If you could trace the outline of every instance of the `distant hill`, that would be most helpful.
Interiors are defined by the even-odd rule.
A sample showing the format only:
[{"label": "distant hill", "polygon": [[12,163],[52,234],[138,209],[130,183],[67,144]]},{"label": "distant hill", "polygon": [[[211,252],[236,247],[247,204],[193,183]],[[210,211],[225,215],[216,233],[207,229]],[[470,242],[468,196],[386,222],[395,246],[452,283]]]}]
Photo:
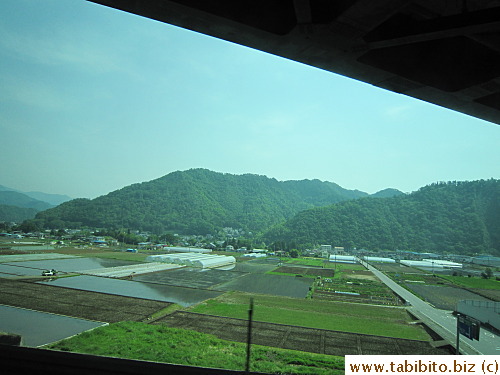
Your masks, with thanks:
[{"label": "distant hill", "polygon": [[64,195],[41,193],[43,192],[32,192],[24,193],[8,187],[0,185],[0,221],[13,222],[22,222],[22,221],[34,218],[37,212],[51,208],[63,202],[72,199],[69,197]]},{"label": "distant hill", "polygon": [[500,256],[500,180],[490,180],[484,181],[437,183],[424,187],[413,193],[389,198],[365,198],[347,201],[324,207],[310,209],[299,213],[284,223],[277,225],[266,233],[262,239],[268,242],[292,242],[304,246],[323,243],[338,246],[374,249],[405,250],[466,253],[479,252],[493,252]]},{"label": "distant hill", "polygon": [[46,202],[52,205],[52,206],[56,206],[60,204],[71,200],[72,198],[66,195],[45,193],[43,192],[34,191],[32,192],[27,192],[23,193],[35,199]]},{"label": "distant hill", "polygon": [[20,207],[25,208],[31,208],[35,209],[39,211],[47,209],[53,207],[53,205],[33,198],[25,194],[14,191],[0,191],[0,204]]},{"label": "distant hill", "polygon": [[41,192],[35,191],[29,192],[25,192],[14,189],[1,185],[0,186],[0,192],[5,191],[13,191],[24,194],[34,199],[44,202],[48,203],[52,206],[56,206],[67,201],[71,200],[72,198],[66,195],[56,194],[52,194]]},{"label": "distant hill", "polygon": [[333,183],[316,180],[292,181],[281,182],[264,176],[248,174],[236,175],[213,172],[205,169],[192,169],[187,171],[177,171],[155,180],[132,185],[91,200],[85,199],[77,199],[64,203],[59,206],[37,214],[36,218],[39,224],[49,227],[77,227],[82,226],[116,228],[128,228],[148,230],[158,233],[166,231],[175,231],[181,233],[206,234],[223,227],[242,228],[249,231],[261,231],[292,216],[300,211],[314,207],[369,195],[355,190],[347,190]]},{"label": "distant hill", "polygon": [[387,189],[382,190],[371,195],[371,197],[378,198],[387,198],[399,196],[401,195],[405,195],[406,194],[396,189],[391,188],[387,188]]},{"label": "distant hill", "polygon": [[11,222],[20,223],[24,221],[24,220],[33,219],[38,211],[33,208],[26,208],[8,205],[0,204],[0,222]]}]

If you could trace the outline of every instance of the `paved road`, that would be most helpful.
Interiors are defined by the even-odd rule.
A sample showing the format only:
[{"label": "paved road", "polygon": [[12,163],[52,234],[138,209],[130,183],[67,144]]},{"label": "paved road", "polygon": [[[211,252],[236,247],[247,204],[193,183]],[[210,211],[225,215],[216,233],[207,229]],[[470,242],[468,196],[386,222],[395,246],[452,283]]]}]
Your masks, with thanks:
[{"label": "paved road", "polygon": [[[449,342],[455,347],[457,326],[456,317],[452,315],[452,311],[437,309],[413,294],[395,282],[372,266],[362,260],[359,261],[371,271],[383,282],[397,294],[405,300],[411,305],[410,311],[421,320],[434,330],[442,337]],[[482,328],[479,341],[473,341],[463,336],[460,336],[460,352],[463,354],[477,354],[500,355],[500,337]]]}]

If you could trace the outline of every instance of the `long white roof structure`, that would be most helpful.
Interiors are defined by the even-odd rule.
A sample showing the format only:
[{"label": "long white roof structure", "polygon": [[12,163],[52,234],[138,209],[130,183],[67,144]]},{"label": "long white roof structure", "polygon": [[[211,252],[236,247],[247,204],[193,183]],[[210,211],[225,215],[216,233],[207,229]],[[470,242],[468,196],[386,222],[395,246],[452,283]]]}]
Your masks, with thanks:
[{"label": "long white roof structure", "polygon": [[147,257],[145,261],[152,262],[158,262],[175,264],[201,268],[213,268],[225,266],[236,263],[234,256],[215,255],[195,253],[182,253],[176,254],[170,254],[152,255]]},{"label": "long white roof structure", "polygon": [[334,255],[330,255],[329,260],[330,262],[343,263],[350,263],[355,264],[353,263],[358,263],[358,261],[356,257],[352,256],[339,255],[333,254]]},{"label": "long white roof structure", "polygon": [[389,263],[393,263],[397,262],[395,260],[391,258],[379,257],[372,257],[367,256],[363,257],[363,259],[368,262],[372,262]]}]

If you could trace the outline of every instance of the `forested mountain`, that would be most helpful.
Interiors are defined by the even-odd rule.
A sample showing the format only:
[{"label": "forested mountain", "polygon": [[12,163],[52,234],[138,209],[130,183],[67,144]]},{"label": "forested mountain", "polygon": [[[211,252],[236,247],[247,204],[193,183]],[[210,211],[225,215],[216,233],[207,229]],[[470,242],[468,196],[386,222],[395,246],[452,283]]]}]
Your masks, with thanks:
[{"label": "forested mountain", "polygon": [[53,206],[56,206],[60,204],[68,201],[72,199],[72,198],[67,195],[57,194],[52,194],[41,192],[36,191],[32,191],[30,192],[24,192],[24,194],[30,197],[41,201],[46,202]]},{"label": "forested mountain", "polygon": [[286,242],[290,241],[305,246],[324,243],[338,246],[374,249],[430,251],[441,252],[445,251],[461,253],[490,251],[500,254],[500,180],[491,179],[486,181],[436,183],[422,188],[412,194],[386,198],[365,198],[338,203],[330,206],[311,209],[299,213],[287,222],[275,226],[262,237],[267,242],[279,241]]},{"label": "forested mountain", "polygon": [[0,222],[14,222],[19,223],[25,220],[34,218],[37,212],[40,212],[33,208],[27,208],[15,206],[10,205],[0,204]]},{"label": "forested mountain", "polygon": [[371,195],[371,197],[378,198],[387,198],[403,195],[405,194],[397,189],[387,188]]},{"label": "forested mountain", "polygon": [[294,181],[282,182],[263,176],[249,174],[241,175],[224,174],[202,169],[174,172],[155,180],[132,185],[92,200],[84,199],[77,199],[64,203],[57,207],[37,214],[36,220],[39,225],[53,228],[86,226],[95,227],[143,229],[159,233],[170,230],[182,233],[200,234],[213,233],[215,229],[226,227],[242,228],[251,231],[261,231],[292,216],[300,211],[318,206],[366,196],[363,192],[347,190],[333,183],[316,180]]},{"label": "forested mountain", "polygon": [[54,206],[46,202],[35,199],[25,194],[13,190],[0,185],[0,221],[13,222],[21,222],[25,220],[34,218],[37,212],[53,207]]}]

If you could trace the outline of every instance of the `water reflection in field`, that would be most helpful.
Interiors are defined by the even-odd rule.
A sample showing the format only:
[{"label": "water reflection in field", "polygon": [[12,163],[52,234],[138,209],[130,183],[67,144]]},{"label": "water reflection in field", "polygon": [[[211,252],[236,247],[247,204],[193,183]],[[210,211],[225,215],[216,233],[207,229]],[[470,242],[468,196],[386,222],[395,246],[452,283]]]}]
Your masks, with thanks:
[{"label": "water reflection in field", "polygon": [[74,318],[8,306],[0,305],[0,331],[10,333],[17,334],[22,336],[22,346],[38,346],[57,341],[82,332],[106,324],[98,322]]},{"label": "water reflection in field", "polygon": [[8,277],[11,276],[39,276],[41,275],[41,271],[40,269],[28,268],[15,263],[9,264],[5,263],[1,263],[0,266],[0,274],[3,274]]},{"label": "water reflection in field", "polygon": [[78,276],[76,277],[62,278],[50,282],[51,285],[83,290],[140,298],[176,303],[182,306],[190,306],[210,298],[216,297],[223,293],[216,291],[203,290],[183,287],[164,285],[134,281],[106,278],[91,276]]},{"label": "water reflection in field", "polygon": [[[24,261],[20,262],[4,263],[9,266],[13,266],[17,267],[19,272],[24,268],[24,275],[39,275],[42,270],[49,269],[54,269],[58,271],[69,272],[75,272],[93,269],[121,266],[133,264],[137,264],[137,262],[110,259],[92,258],[73,258],[69,259],[53,259],[34,261]],[[4,270],[0,269],[1,272],[8,272]]]},{"label": "water reflection in field", "polygon": [[134,280],[139,281],[143,281],[161,284],[186,287],[194,288],[209,289],[216,285],[224,283],[245,275],[247,273],[215,269],[210,269],[184,268],[182,269],[172,270],[165,272],[159,272],[136,276]]}]

